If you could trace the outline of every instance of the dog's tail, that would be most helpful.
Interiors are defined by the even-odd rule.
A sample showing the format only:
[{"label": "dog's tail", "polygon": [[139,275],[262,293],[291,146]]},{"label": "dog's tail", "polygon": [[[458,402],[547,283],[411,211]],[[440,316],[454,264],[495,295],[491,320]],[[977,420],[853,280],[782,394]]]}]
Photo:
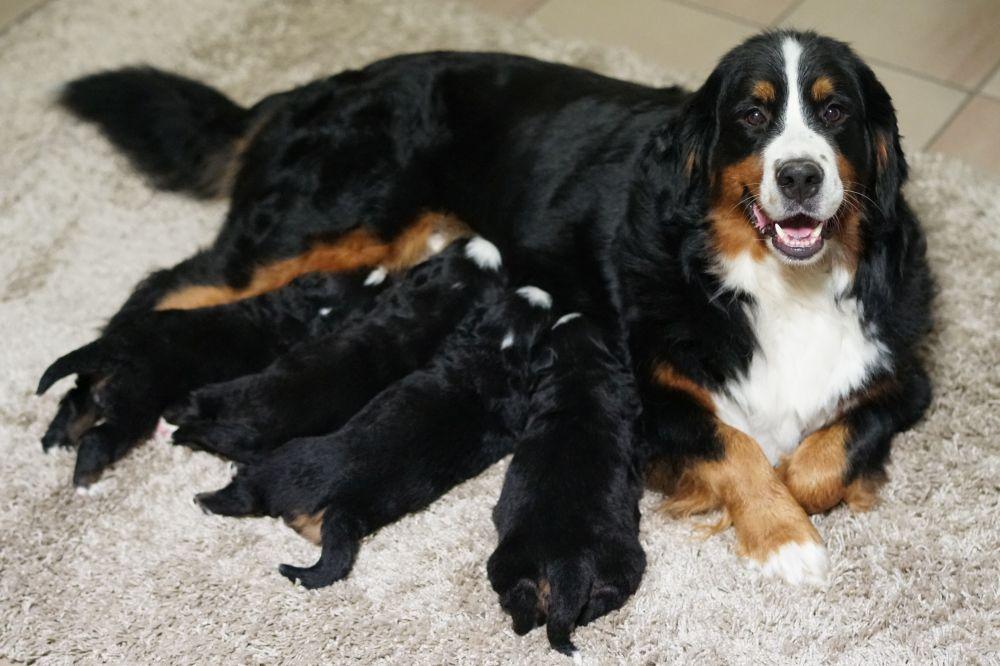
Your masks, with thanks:
[{"label": "dog's tail", "polygon": [[69,82],[60,92],[59,103],[78,117],[98,125],[111,142],[128,156],[133,165],[161,189],[185,192],[200,197],[207,197],[228,194],[242,153],[253,127],[259,127],[260,111],[243,108],[218,91],[196,81],[148,67],[134,67],[97,73]]}]

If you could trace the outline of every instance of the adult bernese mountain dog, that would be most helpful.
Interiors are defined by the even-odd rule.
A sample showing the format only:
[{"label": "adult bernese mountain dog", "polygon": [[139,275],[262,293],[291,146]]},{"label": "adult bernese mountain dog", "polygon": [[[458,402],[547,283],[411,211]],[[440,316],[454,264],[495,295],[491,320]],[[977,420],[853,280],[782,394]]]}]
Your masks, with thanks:
[{"label": "adult bernese mountain dog", "polygon": [[[437,475],[428,459],[404,470],[380,456],[412,456],[415,432],[397,431],[396,414],[442,438],[441,402],[426,394],[428,414],[411,413],[402,381],[451,392],[445,373],[464,388],[457,413],[485,414],[468,391],[493,392],[499,359],[475,356],[508,340],[456,357],[454,332],[467,317],[399,303],[380,314],[386,342],[366,346],[364,320],[380,299],[359,288],[419,264],[458,238],[481,235],[487,262],[498,247],[507,285],[534,285],[520,295],[548,308],[557,322],[525,362],[535,375],[523,396],[526,414],[495,516],[500,542],[488,565],[490,579],[519,634],[547,621],[552,645],[568,650],[571,629],[619,607],[636,588],[645,560],[638,539],[639,472],[669,495],[667,509],[681,515],[720,509],[735,531],[739,554],[766,573],[794,583],[824,581],[829,560],[809,516],[843,503],[860,510],[874,503],[894,435],[916,423],[930,402],[930,386],[916,349],[930,325],[932,286],[921,228],[900,192],[907,172],[890,95],[846,44],[810,32],[776,31],[753,37],[728,53],[698,91],[646,87],[575,68],[506,54],[437,52],[393,57],[241,107],[205,85],[151,68],[98,73],[70,83],[60,99],[66,108],[98,126],[156,186],[201,196],[230,195],[231,207],[215,244],[178,265],[149,275],[110,321],[94,353],[76,352],[45,374],[40,391],[65,374],[78,374],[43,442],[79,446],[75,483],[84,486],[150,432],[166,408],[201,446],[245,454],[253,466],[237,475],[255,489],[248,511],[347,514],[344,524],[321,523],[338,541],[322,571],[339,573],[361,534],[434,498],[499,455],[499,449],[454,454],[461,473]],[[322,284],[337,322],[360,318],[349,338],[369,351],[350,374],[315,373],[327,358],[349,360],[335,328],[314,336],[311,318],[267,314],[258,299],[292,299],[303,313],[317,311],[297,280],[310,273],[334,274]],[[396,480],[355,496],[398,511],[373,518],[358,504],[349,515],[329,504],[346,482],[334,443],[361,446],[350,433],[362,413],[389,439],[370,442],[373,459],[354,482],[391,470]],[[378,350],[435,326],[415,354],[383,372]],[[361,384],[353,405],[331,419],[309,394],[319,375],[326,395],[344,396]],[[327,473],[322,498],[301,490],[277,460],[289,456],[302,474]],[[286,438],[320,436],[305,463],[280,446]],[[457,415],[455,445],[475,441],[478,431]],[[185,401],[192,388],[256,373],[249,386],[238,378]],[[288,427],[300,401],[319,415]],[[424,473],[429,484],[417,501],[409,493]],[[267,499],[287,481],[287,505]],[[325,449],[330,466],[309,466]],[[428,452],[455,451],[439,441]]]}]

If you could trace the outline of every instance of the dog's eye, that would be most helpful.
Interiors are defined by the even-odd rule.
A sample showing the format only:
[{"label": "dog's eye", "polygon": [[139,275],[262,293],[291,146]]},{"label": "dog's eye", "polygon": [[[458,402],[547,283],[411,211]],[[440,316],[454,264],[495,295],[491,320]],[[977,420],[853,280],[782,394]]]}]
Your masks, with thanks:
[{"label": "dog's eye", "polygon": [[839,104],[830,104],[824,108],[821,115],[824,122],[830,125],[836,125],[842,122],[846,117],[846,112]]},{"label": "dog's eye", "polygon": [[767,121],[767,115],[760,109],[755,107],[748,110],[744,115],[743,119],[746,124],[752,127],[758,127],[764,125]]}]

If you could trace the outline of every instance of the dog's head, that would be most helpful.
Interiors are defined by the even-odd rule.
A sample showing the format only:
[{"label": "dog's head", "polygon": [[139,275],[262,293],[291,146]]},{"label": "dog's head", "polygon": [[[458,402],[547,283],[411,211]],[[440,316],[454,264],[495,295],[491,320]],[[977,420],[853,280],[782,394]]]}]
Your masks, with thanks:
[{"label": "dog's head", "polygon": [[900,146],[896,120],[890,97],[871,70],[843,43],[811,33],[780,31],[754,37],[726,54],[703,87],[692,96],[679,120],[685,125],[678,135],[682,143],[680,159],[686,177],[707,187],[712,227],[718,250],[726,256],[746,252],[759,259],[771,253],[785,263],[798,266],[815,263],[834,246],[846,260],[856,259],[861,243],[861,224],[892,220],[906,168]]}]

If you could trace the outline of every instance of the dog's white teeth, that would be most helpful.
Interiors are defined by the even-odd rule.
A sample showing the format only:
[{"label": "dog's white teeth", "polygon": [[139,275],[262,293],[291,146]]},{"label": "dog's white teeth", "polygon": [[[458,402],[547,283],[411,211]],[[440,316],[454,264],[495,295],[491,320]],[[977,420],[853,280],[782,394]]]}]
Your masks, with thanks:
[{"label": "dog's white teeth", "polygon": [[820,223],[813,229],[810,235],[810,240],[814,241],[818,239],[823,230],[825,223]]},{"label": "dog's white teeth", "polygon": [[774,227],[775,227],[776,232],[781,239],[787,243],[790,239],[786,232],[782,228],[779,224],[775,223]]}]

